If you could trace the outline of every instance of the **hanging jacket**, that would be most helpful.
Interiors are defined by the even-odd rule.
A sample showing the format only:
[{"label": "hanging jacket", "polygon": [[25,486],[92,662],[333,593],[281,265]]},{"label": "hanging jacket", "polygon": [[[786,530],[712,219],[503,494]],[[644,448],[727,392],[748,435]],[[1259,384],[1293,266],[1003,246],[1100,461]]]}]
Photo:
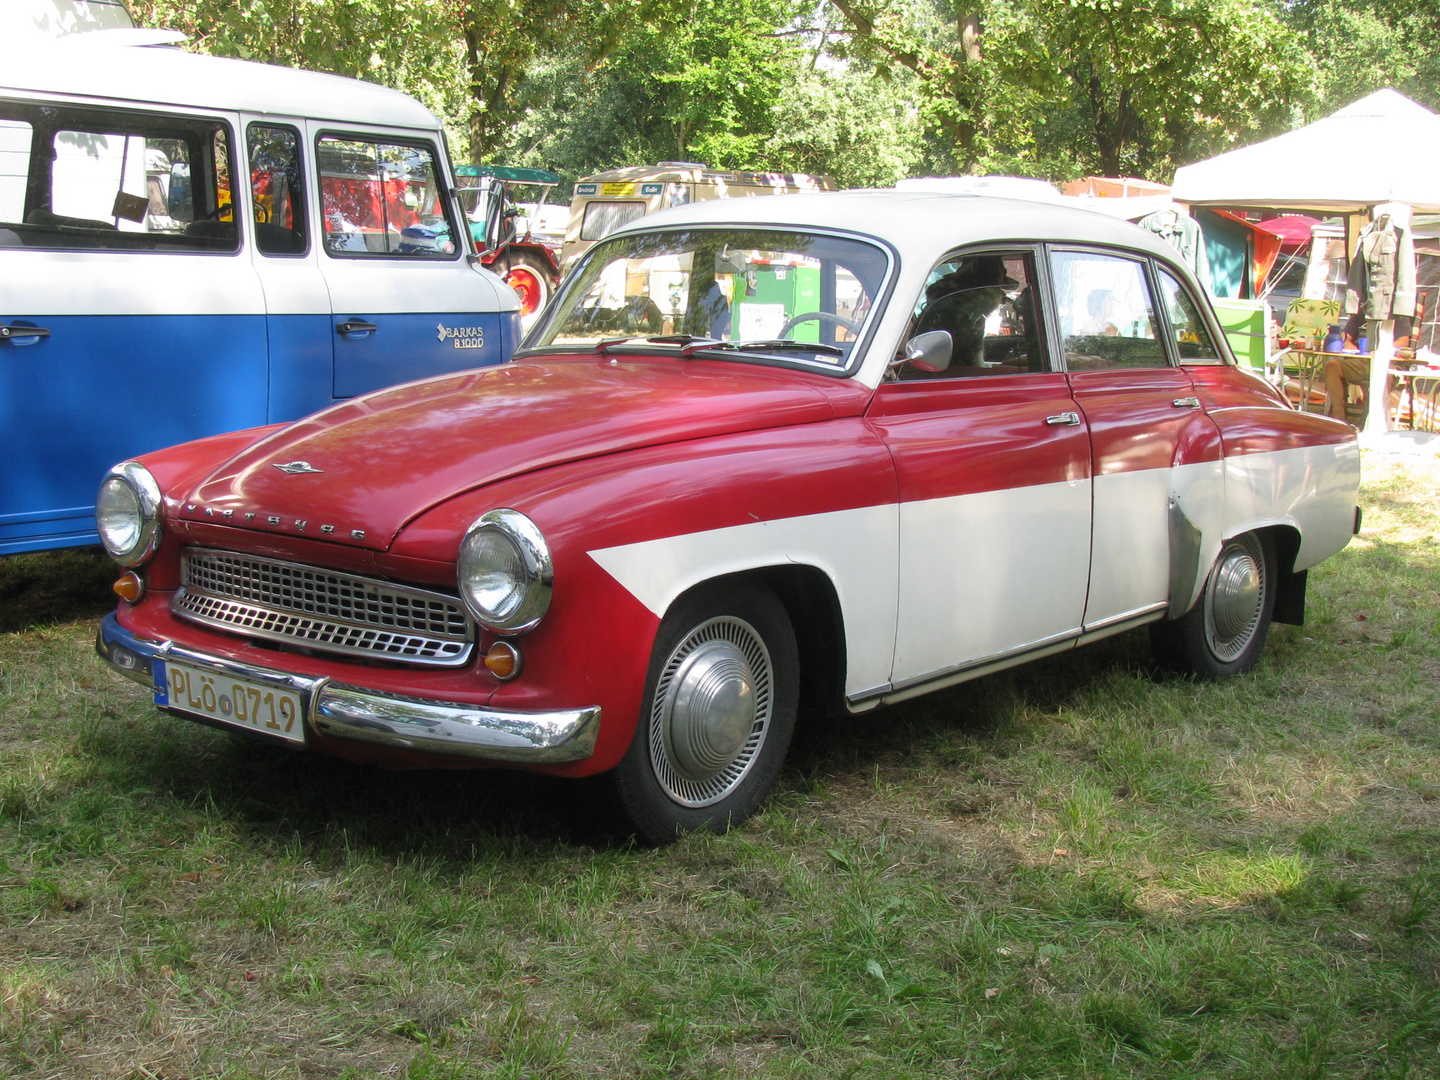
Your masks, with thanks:
[{"label": "hanging jacket", "polygon": [[1385,320],[1397,316],[1413,316],[1416,302],[1416,260],[1412,239],[1408,230],[1396,224],[1389,214],[1379,216],[1361,231],[1356,252],[1349,265],[1345,309],[1346,314],[1360,313],[1367,319]]},{"label": "hanging jacket", "polygon": [[1164,240],[1180,254],[1186,266],[1190,268],[1207,291],[1211,288],[1210,268],[1203,235],[1199,223],[1189,215],[1172,208],[1168,208],[1151,213],[1138,222],[1139,226],[1157,235]]}]

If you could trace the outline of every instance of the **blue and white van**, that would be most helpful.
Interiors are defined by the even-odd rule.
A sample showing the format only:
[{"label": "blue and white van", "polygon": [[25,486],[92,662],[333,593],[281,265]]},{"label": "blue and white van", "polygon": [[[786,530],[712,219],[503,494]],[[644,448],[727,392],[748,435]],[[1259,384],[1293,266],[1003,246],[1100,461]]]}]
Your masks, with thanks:
[{"label": "blue and white van", "polygon": [[458,202],[440,122],[413,98],[378,86],[331,76],[160,49],[101,45],[104,34],[78,34],[58,42],[28,44],[0,65],[0,461],[0,554],[96,543],[92,506],[97,483],[111,465],[146,451],[211,434],[294,419],[339,400],[397,382],[506,361],[520,337],[519,298],[481,265]]}]

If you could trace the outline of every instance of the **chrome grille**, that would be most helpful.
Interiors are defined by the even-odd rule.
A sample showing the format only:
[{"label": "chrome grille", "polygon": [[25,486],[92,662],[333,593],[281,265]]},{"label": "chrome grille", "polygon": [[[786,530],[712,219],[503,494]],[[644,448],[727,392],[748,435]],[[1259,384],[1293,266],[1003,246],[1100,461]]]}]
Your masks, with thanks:
[{"label": "chrome grille", "polygon": [[443,594],[284,561],[229,552],[189,550],[182,555],[182,586],[172,601],[172,610],[182,618],[249,636],[347,655],[431,665],[457,665],[468,661],[473,645],[473,627],[458,599]]}]

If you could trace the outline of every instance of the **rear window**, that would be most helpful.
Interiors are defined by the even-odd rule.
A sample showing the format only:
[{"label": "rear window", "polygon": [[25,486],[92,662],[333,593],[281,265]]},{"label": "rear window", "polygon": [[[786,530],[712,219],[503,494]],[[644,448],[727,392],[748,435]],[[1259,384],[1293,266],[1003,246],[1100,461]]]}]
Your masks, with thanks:
[{"label": "rear window", "polygon": [[611,201],[592,201],[586,205],[582,224],[581,239],[585,241],[592,241],[601,239],[625,224],[645,214],[647,204],[643,202]]},{"label": "rear window", "polygon": [[238,250],[239,238],[230,203],[231,133],[225,124],[198,118],[0,102],[0,239],[8,246],[94,250],[163,250],[228,252]]}]

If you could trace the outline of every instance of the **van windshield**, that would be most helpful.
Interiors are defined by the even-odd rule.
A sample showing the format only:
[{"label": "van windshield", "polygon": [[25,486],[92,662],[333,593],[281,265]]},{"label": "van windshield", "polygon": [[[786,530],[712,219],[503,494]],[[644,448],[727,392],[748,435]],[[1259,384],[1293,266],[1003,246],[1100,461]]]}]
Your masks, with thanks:
[{"label": "van windshield", "polygon": [[770,354],[788,361],[844,368],[871,314],[891,260],[884,248],[856,238],[806,232],[733,226],[690,230],[660,230],[608,239],[595,247],[566,282],[542,323],[525,343],[526,348],[590,345],[617,339],[648,339],[650,344],[722,353]]}]

